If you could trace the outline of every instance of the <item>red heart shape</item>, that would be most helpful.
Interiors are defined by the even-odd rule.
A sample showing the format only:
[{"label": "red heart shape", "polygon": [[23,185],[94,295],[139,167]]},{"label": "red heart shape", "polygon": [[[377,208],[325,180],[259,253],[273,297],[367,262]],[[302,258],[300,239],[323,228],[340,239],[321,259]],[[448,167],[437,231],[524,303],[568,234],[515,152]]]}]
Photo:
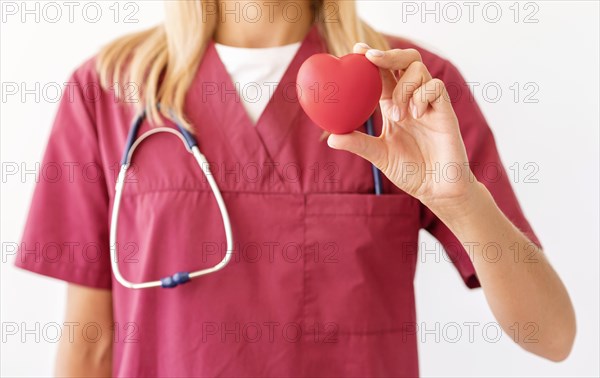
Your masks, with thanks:
[{"label": "red heart shape", "polygon": [[340,58],[327,54],[315,54],[306,60],[300,68],[297,77],[297,93],[300,104],[311,120],[324,130],[336,134],[343,134],[352,132],[365,123],[375,110],[381,97],[382,83],[378,68],[363,55],[359,54],[350,54]]}]

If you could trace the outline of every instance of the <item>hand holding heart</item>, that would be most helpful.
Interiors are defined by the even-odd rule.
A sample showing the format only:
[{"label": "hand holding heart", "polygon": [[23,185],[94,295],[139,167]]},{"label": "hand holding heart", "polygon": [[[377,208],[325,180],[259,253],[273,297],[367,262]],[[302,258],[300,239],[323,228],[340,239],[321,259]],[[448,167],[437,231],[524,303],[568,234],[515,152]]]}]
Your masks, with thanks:
[{"label": "hand holding heart", "polygon": [[[350,151],[368,160],[381,170],[394,184],[432,209],[448,206],[454,207],[466,200],[475,181],[469,168],[467,155],[460,133],[458,121],[443,82],[432,77],[417,51],[411,49],[382,51],[370,49],[367,45],[360,43],[354,46],[354,53],[363,54],[380,69],[383,87],[380,103],[383,116],[383,127],[381,135],[376,137],[356,131],[349,134],[333,134],[329,136],[328,143],[330,147]],[[401,74],[397,81],[392,71],[397,71]]]}]

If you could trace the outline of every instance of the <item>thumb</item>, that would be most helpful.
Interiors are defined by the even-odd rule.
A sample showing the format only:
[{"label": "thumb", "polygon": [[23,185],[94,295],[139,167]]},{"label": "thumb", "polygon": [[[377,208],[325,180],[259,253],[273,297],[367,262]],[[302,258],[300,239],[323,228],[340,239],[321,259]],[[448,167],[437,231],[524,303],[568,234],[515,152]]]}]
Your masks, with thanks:
[{"label": "thumb", "polygon": [[328,138],[327,142],[330,147],[336,149],[349,151],[369,161],[377,166],[377,162],[380,162],[384,150],[381,139],[356,131],[353,132],[348,134],[331,134]]}]

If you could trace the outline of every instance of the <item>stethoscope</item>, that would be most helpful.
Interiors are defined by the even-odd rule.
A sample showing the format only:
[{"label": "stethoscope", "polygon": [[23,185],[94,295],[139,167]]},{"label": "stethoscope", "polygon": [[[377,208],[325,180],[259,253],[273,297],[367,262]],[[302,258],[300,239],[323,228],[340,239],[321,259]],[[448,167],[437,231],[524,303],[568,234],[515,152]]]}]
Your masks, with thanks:
[{"label": "stethoscope", "polygon": [[[134,120],[130,129],[115,188],[115,196],[113,204],[110,231],[110,250],[112,270],[118,282],[129,289],[139,289],[155,287],[172,288],[185,283],[194,278],[213,273],[222,269],[228,264],[231,259],[233,251],[233,240],[230,219],[227,209],[217,184],[210,170],[206,157],[200,152],[196,138],[173,117],[176,121],[177,130],[172,128],[164,127],[158,127],[147,131],[137,138],[138,131],[146,117],[146,112],[142,112]],[[164,132],[173,134],[181,140],[188,152],[192,154],[207,180],[218,205],[222,218],[226,239],[227,248],[223,259],[212,267],[190,272],[178,272],[158,280],[138,283],[134,283],[123,277],[118,266],[117,247],[117,235],[120,204],[128,170],[130,166],[135,151],[146,138]]]},{"label": "stethoscope", "polygon": [[[229,214],[218,186],[210,170],[209,164],[205,156],[200,152],[196,138],[178,121],[176,117],[172,116],[177,128],[159,127],[150,130],[137,137],[140,128],[146,117],[145,110],[135,117],[129,132],[115,188],[115,194],[113,203],[110,230],[110,253],[112,269],[116,279],[123,286],[130,289],[140,289],[156,287],[173,288],[201,276],[216,272],[222,269],[230,262],[233,252],[233,238]],[[134,153],[139,146],[145,139],[159,133],[169,133],[179,137],[187,151],[192,154],[207,180],[218,205],[222,218],[227,247],[226,252],[221,261],[211,267],[190,272],[178,272],[157,280],[137,283],[129,281],[121,274],[118,263],[117,248],[117,240],[118,222],[121,200],[128,170],[131,164]],[[372,164],[375,195],[382,195],[382,183],[381,172]],[[366,123],[366,130],[369,135],[374,135],[374,126],[371,116]]]}]

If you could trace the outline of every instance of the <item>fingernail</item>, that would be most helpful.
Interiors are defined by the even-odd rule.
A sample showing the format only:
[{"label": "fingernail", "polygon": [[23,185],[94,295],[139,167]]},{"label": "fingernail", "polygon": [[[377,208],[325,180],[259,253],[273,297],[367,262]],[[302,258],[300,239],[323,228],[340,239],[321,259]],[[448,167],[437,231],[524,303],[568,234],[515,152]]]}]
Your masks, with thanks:
[{"label": "fingernail", "polygon": [[416,106],[415,105],[411,99],[409,105],[411,112],[413,118],[418,119],[419,117]]},{"label": "fingernail", "polygon": [[335,144],[332,140],[332,135],[334,134],[331,134],[327,139],[327,143],[330,148],[335,148]]},{"label": "fingernail", "polygon": [[400,120],[400,109],[397,107],[399,106],[394,105],[392,109],[392,120],[395,122],[399,122]]},{"label": "fingernail", "polygon": [[370,46],[365,43],[361,42],[357,43],[356,42],[356,46],[361,47],[359,48],[367,49],[367,50],[371,49]]},{"label": "fingernail", "polygon": [[366,54],[372,57],[382,57],[384,54],[384,52],[380,50],[374,49],[369,49]]}]

